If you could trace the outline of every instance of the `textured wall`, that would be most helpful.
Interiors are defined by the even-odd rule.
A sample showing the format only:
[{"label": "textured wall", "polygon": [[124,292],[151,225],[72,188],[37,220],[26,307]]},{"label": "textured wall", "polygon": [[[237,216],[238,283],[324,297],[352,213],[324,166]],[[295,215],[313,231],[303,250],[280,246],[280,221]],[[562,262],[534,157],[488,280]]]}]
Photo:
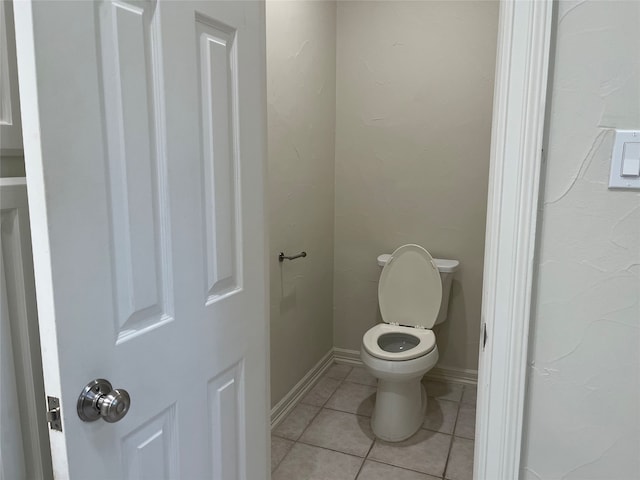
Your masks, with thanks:
[{"label": "textured wall", "polygon": [[590,2],[560,2],[559,9],[546,174],[532,338],[522,477],[526,479],[594,479],[627,480],[640,478],[640,191],[610,191],[607,187],[613,138],[612,128],[640,129],[640,2]]},{"label": "textured wall", "polygon": [[[272,405],[281,399],[332,347],[333,247],[335,92],[335,70],[336,4],[330,1],[272,1],[266,5],[267,28],[268,153],[270,253],[271,309],[271,387]],[[281,251],[291,254],[303,250],[308,252],[308,258],[278,264],[277,254]]]},{"label": "textured wall", "polygon": [[449,320],[436,331],[441,357],[439,365],[476,370],[477,364],[492,102],[498,14],[498,2],[338,2],[337,79],[334,317],[334,338],[336,347],[359,350],[363,333],[380,320],[377,305],[377,284],[379,272],[375,257],[405,243],[420,243],[436,257],[459,259],[462,267],[454,279]]}]

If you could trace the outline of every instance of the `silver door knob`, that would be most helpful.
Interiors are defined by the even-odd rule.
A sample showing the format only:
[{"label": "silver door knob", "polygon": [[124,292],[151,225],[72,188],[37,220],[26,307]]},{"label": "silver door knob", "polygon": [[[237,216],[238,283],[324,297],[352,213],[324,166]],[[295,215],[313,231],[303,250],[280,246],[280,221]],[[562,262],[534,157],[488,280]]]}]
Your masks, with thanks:
[{"label": "silver door knob", "polygon": [[95,421],[101,418],[110,423],[114,423],[122,419],[128,413],[130,406],[130,397],[127,391],[123,389],[113,389],[109,381],[102,379],[96,379],[85,386],[78,399],[77,408],[78,415],[83,421],[90,422]]}]

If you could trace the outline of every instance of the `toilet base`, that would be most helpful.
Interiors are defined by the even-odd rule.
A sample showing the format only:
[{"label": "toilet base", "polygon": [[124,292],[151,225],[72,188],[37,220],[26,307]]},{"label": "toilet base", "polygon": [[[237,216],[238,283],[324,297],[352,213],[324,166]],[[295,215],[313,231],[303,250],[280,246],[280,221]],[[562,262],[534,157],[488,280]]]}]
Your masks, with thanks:
[{"label": "toilet base", "polygon": [[389,442],[397,442],[407,439],[419,430],[424,420],[427,404],[427,397],[424,387],[421,382],[421,376],[409,381],[398,382],[379,379],[377,389],[376,401],[371,421],[372,430],[376,437]]}]

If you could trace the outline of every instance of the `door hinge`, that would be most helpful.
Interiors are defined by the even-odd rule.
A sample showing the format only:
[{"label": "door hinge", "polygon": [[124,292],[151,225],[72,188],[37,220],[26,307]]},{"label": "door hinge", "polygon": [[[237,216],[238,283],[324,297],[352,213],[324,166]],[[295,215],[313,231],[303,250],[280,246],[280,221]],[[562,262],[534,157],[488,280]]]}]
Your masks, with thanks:
[{"label": "door hinge", "polygon": [[60,403],[59,398],[55,397],[47,396],[47,400],[48,406],[47,411],[46,418],[51,430],[62,431],[62,423],[61,418]]},{"label": "door hinge", "polygon": [[487,326],[485,322],[483,325],[483,339],[482,350],[484,351],[488,339]]}]

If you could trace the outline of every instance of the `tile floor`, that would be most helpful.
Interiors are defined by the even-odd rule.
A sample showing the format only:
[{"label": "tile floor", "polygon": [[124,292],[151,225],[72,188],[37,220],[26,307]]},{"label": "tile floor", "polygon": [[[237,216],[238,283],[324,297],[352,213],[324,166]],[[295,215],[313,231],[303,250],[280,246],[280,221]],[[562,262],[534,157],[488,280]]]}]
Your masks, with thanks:
[{"label": "tile floor", "polygon": [[370,420],[375,399],[376,380],[361,367],[333,364],[314,387],[279,425],[272,433],[272,480],[412,480],[467,480],[472,478],[475,420],[476,386],[423,380],[429,399],[426,417],[421,429],[410,439],[397,443],[389,443],[376,439],[371,431]]}]

